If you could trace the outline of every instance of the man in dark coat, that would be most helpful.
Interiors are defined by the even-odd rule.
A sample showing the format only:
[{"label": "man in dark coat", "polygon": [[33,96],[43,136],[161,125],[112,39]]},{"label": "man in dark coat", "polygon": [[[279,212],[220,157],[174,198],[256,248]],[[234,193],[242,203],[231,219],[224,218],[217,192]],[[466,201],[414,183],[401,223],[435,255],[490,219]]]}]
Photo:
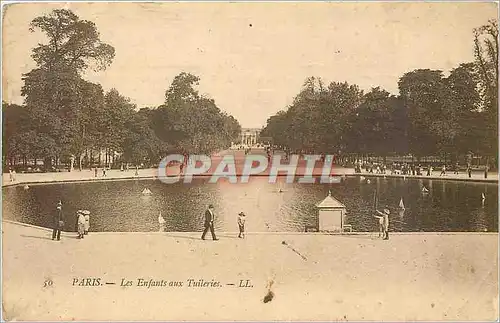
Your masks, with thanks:
[{"label": "man in dark coat", "polygon": [[55,214],[54,215],[53,231],[52,236],[52,240],[53,240],[57,238],[58,242],[60,240],[61,232],[62,228],[63,230],[64,224],[62,210],[62,203],[60,200],[57,205]]},{"label": "man in dark coat", "polygon": [[205,241],[205,236],[209,229],[211,232],[213,240],[218,240],[215,235],[213,221],[214,223],[214,207],[211,203],[205,213],[205,219],[204,226],[205,228],[202,235],[201,239]]}]

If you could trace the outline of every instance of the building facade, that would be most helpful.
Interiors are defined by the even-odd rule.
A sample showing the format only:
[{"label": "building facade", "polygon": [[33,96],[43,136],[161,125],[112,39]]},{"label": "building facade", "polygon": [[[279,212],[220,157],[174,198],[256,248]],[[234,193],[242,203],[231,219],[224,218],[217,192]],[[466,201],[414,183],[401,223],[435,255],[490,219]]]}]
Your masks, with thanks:
[{"label": "building facade", "polygon": [[251,146],[257,144],[259,139],[259,135],[261,130],[260,128],[242,128],[240,140],[241,140],[241,144]]}]

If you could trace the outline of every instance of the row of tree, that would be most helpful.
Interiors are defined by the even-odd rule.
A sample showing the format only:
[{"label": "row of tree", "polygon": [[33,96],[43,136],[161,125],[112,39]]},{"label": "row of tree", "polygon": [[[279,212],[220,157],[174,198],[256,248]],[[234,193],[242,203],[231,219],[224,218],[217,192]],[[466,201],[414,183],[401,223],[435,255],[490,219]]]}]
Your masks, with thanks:
[{"label": "row of tree", "polygon": [[498,158],[498,130],[497,126],[498,106],[498,25],[494,20],[474,30],[474,45],[475,61],[462,64],[452,70],[446,78],[440,70],[418,69],[404,74],[399,80],[399,96],[394,96],[379,87],[373,88],[367,93],[363,93],[357,85],[333,82],[326,86],[320,78],[312,77],[307,78],[302,89],[288,108],[269,118],[266,126],[261,133],[261,137],[271,137],[276,145],[287,147],[292,150],[299,150],[316,152],[347,153],[382,156],[411,154],[416,157],[431,156],[442,156],[451,160],[470,153]]},{"label": "row of tree", "polygon": [[[86,164],[105,163],[118,153],[122,162],[139,163],[157,163],[161,157],[170,152],[209,153],[227,147],[239,137],[241,127],[233,117],[221,111],[212,99],[200,95],[195,87],[200,80],[194,75],[182,73],[175,77],[165,96],[165,102],[162,106],[137,110],[136,106],[114,89],[105,93],[101,85],[85,81],[81,76],[86,69],[105,70],[112,62],[115,54],[114,47],[102,42],[94,22],[82,20],[70,10],[62,9],[34,19],[30,27],[31,31],[40,30],[47,36],[48,44],[39,44],[31,53],[37,67],[23,76],[22,94],[26,100],[23,106],[3,102],[3,147],[4,165],[13,165],[18,160],[43,160],[46,167],[51,167],[54,162],[74,159],[82,167]],[[106,158],[100,159],[102,150],[106,152]]]}]

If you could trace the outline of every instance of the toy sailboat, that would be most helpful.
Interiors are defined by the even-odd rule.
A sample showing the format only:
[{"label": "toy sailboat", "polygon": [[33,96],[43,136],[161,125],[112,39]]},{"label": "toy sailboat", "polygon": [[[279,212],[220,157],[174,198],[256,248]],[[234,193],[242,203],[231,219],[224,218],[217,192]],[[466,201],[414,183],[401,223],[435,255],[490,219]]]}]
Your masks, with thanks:
[{"label": "toy sailboat", "polygon": [[482,194],[482,201],[486,200],[485,199],[485,196],[483,192]]},{"label": "toy sailboat", "polygon": [[145,188],[142,192],[142,195],[151,195],[152,193],[150,189],[149,188]]},{"label": "toy sailboat", "polygon": [[160,213],[158,217],[158,221],[160,225],[164,224],[165,222],[165,220],[162,216],[160,211]]},{"label": "toy sailboat", "polygon": [[402,197],[399,203],[399,206],[401,210],[405,210],[405,207],[403,202],[403,198]]},{"label": "toy sailboat", "polygon": [[426,194],[427,193],[430,191],[424,186],[422,189],[422,193]]}]

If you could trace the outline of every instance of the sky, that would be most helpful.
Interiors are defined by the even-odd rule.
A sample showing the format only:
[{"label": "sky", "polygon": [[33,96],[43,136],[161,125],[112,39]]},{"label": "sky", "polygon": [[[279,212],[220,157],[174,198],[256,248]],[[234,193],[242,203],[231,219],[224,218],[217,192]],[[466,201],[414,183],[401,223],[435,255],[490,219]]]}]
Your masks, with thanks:
[{"label": "sky", "polygon": [[338,3],[315,2],[193,3],[38,3],[16,4],[4,7],[3,32],[3,69],[2,88],[4,101],[21,104],[22,75],[36,66],[31,58],[31,48],[46,40],[40,31],[32,33],[28,29],[31,20],[56,8],[69,8],[82,19],[95,21],[102,40],[115,48],[116,55],[112,64],[107,70],[99,72],[88,71],[84,78],[102,85],[105,90],[115,88],[139,107],[157,106],[163,103],[165,92],[176,75],[182,72],[189,72],[200,77],[199,92],[214,99],[219,108],[234,116],[243,127],[259,128],[265,125],[267,118],[290,105],[308,76],[320,77],[326,82],[336,81],[356,84],[366,91],[378,85],[393,94],[398,94],[397,81],[405,73],[418,68],[440,69],[446,72],[462,63],[473,60],[473,28],[486,23],[488,19],[497,19],[497,5],[493,3],[465,2],[429,3],[348,2]]}]

